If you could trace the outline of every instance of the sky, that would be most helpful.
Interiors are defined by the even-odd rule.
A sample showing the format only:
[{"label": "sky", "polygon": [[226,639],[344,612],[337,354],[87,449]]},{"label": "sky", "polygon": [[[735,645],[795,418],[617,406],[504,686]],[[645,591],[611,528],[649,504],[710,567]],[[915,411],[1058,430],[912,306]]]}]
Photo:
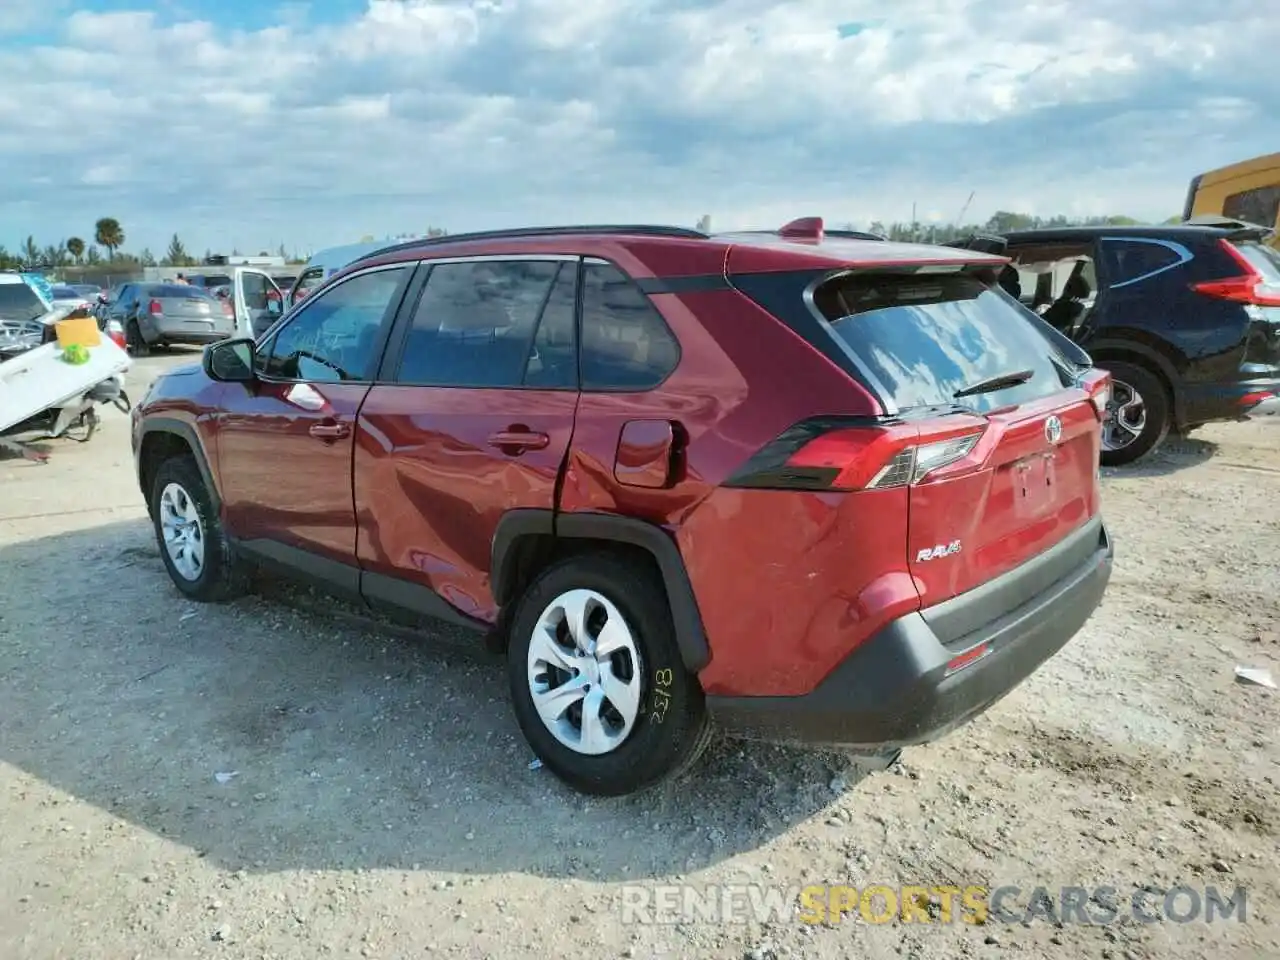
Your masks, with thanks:
[{"label": "sky", "polygon": [[175,231],[191,252],[287,248],[294,252],[442,226],[452,232],[531,224],[646,222],[692,225],[706,213],[715,229],[772,228],[798,216],[820,215],[830,223],[896,221],[951,222],[981,221],[996,210],[1079,216],[1118,213],[1157,221],[1179,212],[1192,175],[1280,148],[1280,16],[1258,0],[1024,0],[337,0],[0,0],[0,242],[13,250],[31,233],[41,245],[71,236],[90,238],[96,218],[113,215],[123,224],[127,249],[162,253]]}]

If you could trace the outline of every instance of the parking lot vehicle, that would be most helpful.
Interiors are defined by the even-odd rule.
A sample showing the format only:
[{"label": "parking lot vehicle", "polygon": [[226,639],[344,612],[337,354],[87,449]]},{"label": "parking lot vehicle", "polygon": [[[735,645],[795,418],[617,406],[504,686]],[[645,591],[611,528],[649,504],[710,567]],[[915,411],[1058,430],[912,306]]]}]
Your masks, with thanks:
[{"label": "parking lot vehicle", "polygon": [[678,228],[627,226],[512,230],[403,243],[355,262],[317,289],[259,340],[234,339],[206,348],[202,362],[158,378],[132,419],[137,472],[170,578],[187,597],[210,602],[242,593],[251,564],[265,564],[406,619],[435,615],[473,628],[506,657],[514,711],[524,735],[550,770],[582,791],[619,795],[683,770],[705,745],[713,721],[737,735],[837,745],[875,755],[934,739],[988,708],[1066,643],[1098,606],[1111,573],[1113,547],[1100,513],[1099,442],[1109,380],[1079,348],[993,287],[1003,260],[971,251],[827,237],[816,217],[767,233],[711,235]]},{"label": "parking lot vehicle", "polygon": [[[318,251],[309,258],[303,269],[290,285],[285,287],[284,302],[287,308],[299,302],[326,280],[355,260],[395,244],[393,240],[350,244]],[[279,278],[272,278],[272,286],[280,288]]]},{"label": "parking lot vehicle", "polygon": [[1017,272],[1006,272],[1009,292],[1085,349],[1097,365],[1113,374],[1111,401],[1103,440],[1102,463],[1109,465],[1129,464],[1156,448],[1171,430],[1184,434],[1205,423],[1273,414],[1280,410],[1280,253],[1264,244],[1271,234],[1267,228],[1207,216],[1196,223],[1137,227],[1090,226],[1010,232],[1002,237],[972,238],[958,245],[1007,254]]},{"label": "parking lot vehicle", "polygon": [[105,307],[104,323],[117,322],[123,327],[132,355],[144,355],[154,346],[167,346],[171,344],[207,344],[235,335],[235,316],[229,302],[218,299],[204,289],[184,284],[138,282],[125,284],[115,299]]},{"label": "parking lot vehicle", "polygon": [[124,391],[124,375],[130,365],[128,355],[114,336],[100,337],[96,343],[80,342],[84,354],[77,363],[68,363],[57,332],[66,320],[88,316],[74,304],[57,304],[46,287],[18,274],[4,273],[0,275],[0,449],[41,463],[49,458],[28,445],[28,441],[68,437],[87,442],[98,426],[97,406],[110,403],[128,411],[128,398]]},{"label": "parking lot vehicle", "polygon": [[1191,180],[1185,201],[1183,219],[1189,221],[1196,217],[1214,216],[1258,224],[1275,230],[1268,241],[1272,247],[1280,249],[1280,153],[1273,153],[1232,164],[1198,175]]}]

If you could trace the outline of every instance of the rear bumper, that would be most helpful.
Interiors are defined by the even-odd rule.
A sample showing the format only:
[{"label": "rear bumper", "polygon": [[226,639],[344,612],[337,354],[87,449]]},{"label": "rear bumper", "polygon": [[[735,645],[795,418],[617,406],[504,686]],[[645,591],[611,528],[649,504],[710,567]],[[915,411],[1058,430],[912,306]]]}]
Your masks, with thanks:
[{"label": "rear bumper", "polygon": [[1223,384],[1187,386],[1183,389],[1182,419],[1190,426],[1216,421],[1229,421],[1247,419],[1253,417],[1275,415],[1280,409],[1280,379],[1265,379]]},{"label": "rear bumper", "polygon": [[[731,734],[770,741],[844,746],[870,752],[931,742],[973,719],[1008,693],[1065,645],[1084,625],[1101,601],[1112,572],[1114,546],[1104,526],[1090,524],[1097,541],[1087,560],[1014,608],[944,646],[929,624],[930,609],[894,620],[850,654],[821,684],[808,694],[792,697],[707,697],[707,703],[716,722]],[[992,590],[980,588],[946,602],[944,618],[951,621],[990,609]],[[956,656],[985,645],[991,651],[965,667],[949,672],[948,665]]]},{"label": "rear bumper", "polygon": [[156,339],[169,343],[178,344],[205,345],[227,339],[233,335],[229,333],[221,332],[206,333],[202,332],[195,332],[179,329],[167,329],[162,327],[157,332]]}]

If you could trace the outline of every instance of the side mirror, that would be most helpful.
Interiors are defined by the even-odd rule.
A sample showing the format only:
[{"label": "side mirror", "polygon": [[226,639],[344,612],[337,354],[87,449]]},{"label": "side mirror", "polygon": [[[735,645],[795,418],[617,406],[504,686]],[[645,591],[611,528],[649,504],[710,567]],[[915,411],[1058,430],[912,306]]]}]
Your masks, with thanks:
[{"label": "side mirror", "polygon": [[256,379],[255,368],[255,342],[248,338],[237,338],[216,342],[206,347],[202,356],[202,366],[205,373],[210,379],[221,382],[250,382]]},{"label": "side mirror", "polygon": [[281,299],[276,297],[272,297],[267,300],[266,307],[266,312],[273,317],[279,317],[283,312],[283,305]]}]

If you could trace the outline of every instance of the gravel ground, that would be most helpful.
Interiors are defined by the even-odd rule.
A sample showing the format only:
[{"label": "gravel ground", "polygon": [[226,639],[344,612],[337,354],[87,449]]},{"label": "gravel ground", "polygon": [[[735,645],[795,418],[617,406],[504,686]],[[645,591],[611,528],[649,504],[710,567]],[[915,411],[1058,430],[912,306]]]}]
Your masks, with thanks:
[{"label": "gravel ground", "polygon": [[[1137,468],[1107,472],[1105,507],[1118,541],[1117,570],[1103,608],[1059,656],[985,716],[939,744],[909,750],[892,770],[865,776],[844,756],[719,741],[688,777],[641,797],[603,803],[572,794],[531,763],[509,710],[501,665],[455,645],[427,642],[285,585],[263,583],[263,594],[226,606],[197,606],[181,599],[164,575],[132,476],[125,417],[113,412],[91,444],[53,443],[49,465],[0,460],[0,958],[565,957],[586,946],[599,957],[990,957],[1136,958],[1273,957],[1280,955],[1277,692],[1235,682],[1237,664],[1280,670],[1280,421],[1208,427]],[[933,923],[802,922],[794,916],[751,918],[745,907],[719,923],[698,915],[650,925],[624,915],[653,884],[688,884],[696,895],[739,884],[786,893],[806,884],[1020,887],[1019,910],[1034,887],[1115,887],[1124,907],[1116,923]],[[1179,887],[1246,889],[1246,921],[1136,923],[1127,909],[1131,892]],[[134,387],[177,358],[139,362]]]}]

